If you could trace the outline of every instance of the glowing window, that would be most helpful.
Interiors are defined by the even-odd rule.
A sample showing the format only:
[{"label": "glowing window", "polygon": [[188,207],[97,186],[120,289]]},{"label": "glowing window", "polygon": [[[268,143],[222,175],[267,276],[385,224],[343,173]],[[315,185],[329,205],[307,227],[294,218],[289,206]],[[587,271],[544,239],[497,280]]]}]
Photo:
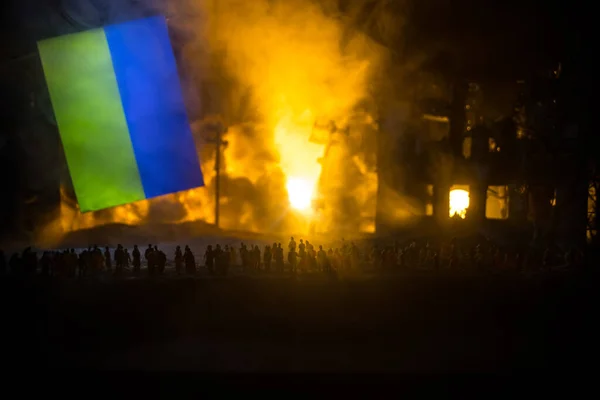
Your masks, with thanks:
[{"label": "glowing window", "polygon": [[432,203],[428,203],[427,205],[426,203],[426,215],[429,216],[433,216],[433,205]]},{"label": "glowing window", "polygon": [[469,187],[468,185],[453,185],[450,190],[449,197],[449,216],[453,217],[456,215],[463,219],[466,217],[467,210],[470,204]]},{"label": "glowing window", "polygon": [[431,197],[433,196],[434,186],[430,184],[428,184],[427,187],[427,195]]}]

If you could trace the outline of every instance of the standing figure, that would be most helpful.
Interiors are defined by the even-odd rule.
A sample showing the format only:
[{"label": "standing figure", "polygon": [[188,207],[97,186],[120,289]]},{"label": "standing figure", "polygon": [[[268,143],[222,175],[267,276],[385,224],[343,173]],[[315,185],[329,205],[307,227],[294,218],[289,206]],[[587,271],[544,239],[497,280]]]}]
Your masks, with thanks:
[{"label": "standing figure", "polygon": [[161,250],[159,250],[155,245],[155,249],[157,260],[156,259],[157,264],[158,272],[162,276],[165,272],[167,260],[166,254]]},{"label": "standing figure", "polygon": [[79,254],[78,261],[78,277],[81,278],[85,275],[86,269],[87,250],[84,250],[83,252]]},{"label": "standing figure", "polygon": [[296,250],[296,243],[294,239],[294,237],[291,237],[288,247],[288,249],[289,251]]},{"label": "standing figure", "polygon": [[209,275],[213,275],[214,273],[215,252],[213,251],[212,246],[213,245],[208,245],[204,255],[204,263],[208,271]]},{"label": "standing figure", "polygon": [[249,252],[246,247],[244,243],[242,243],[240,249],[240,254],[242,267],[242,271],[244,271],[245,272],[249,265]]},{"label": "standing figure", "polygon": [[195,258],[190,248],[186,244],[184,252],[184,256],[186,272],[188,274],[193,275],[196,273],[196,269]]},{"label": "standing figure", "polygon": [[132,252],[133,260],[133,271],[136,275],[140,273],[141,267],[141,254],[137,245],[134,245],[134,248]]},{"label": "standing figure", "polygon": [[231,246],[230,249],[230,265],[234,266],[238,265],[237,254],[235,249],[234,246]]},{"label": "standing figure", "polygon": [[112,268],[112,264],[111,255],[108,245],[106,248],[105,246],[104,256],[105,266],[107,271],[110,272],[111,272]]},{"label": "standing figure", "polygon": [[115,275],[120,275],[122,272],[124,265],[124,261],[125,255],[121,244],[118,244],[117,248],[114,253],[115,267]]},{"label": "standing figure", "polygon": [[281,243],[278,243],[276,247],[275,257],[276,265],[277,272],[282,273],[284,269],[284,260],[283,249]]},{"label": "standing figure", "polygon": [[131,262],[131,256],[127,248],[126,248],[122,251],[124,251],[124,267],[127,271],[128,270]]},{"label": "standing figure", "polygon": [[179,244],[176,248],[175,255],[175,270],[177,275],[180,275],[182,270],[183,262],[183,255],[180,247]]},{"label": "standing figure", "polygon": [[215,269],[217,274],[222,274],[224,269],[224,265],[225,261],[224,252],[221,247],[220,244],[217,244],[215,249],[214,254]]},{"label": "standing figure", "polygon": [[231,254],[229,249],[227,245],[226,245],[224,250],[221,253],[219,257],[221,258],[220,265],[220,269],[218,270],[219,274],[224,275],[222,276],[227,276],[231,260]]},{"label": "standing figure", "polygon": [[323,249],[322,245],[319,246],[319,250],[317,253],[317,266],[318,270],[326,272],[330,271],[329,270],[329,268],[327,256],[326,252]]},{"label": "standing figure", "polygon": [[156,272],[157,252],[152,248],[150,248],[146,250],[145,255],[147,260],[148,268],[148,273],[150,276],[154,276]]},{"label": "standing figure", "polygon": [[266,272],[270,272],[272,256],[272,252],[270,246],[266,244],[265,249],[263,255],[263,261],[265,266],[265,270]]},{"label": "standing figure", "polygon": [[261,257],[261,252],[257,244],[254,246],[253,259],[253,268],[257,271],[261,270],[260,269]]},{"label": "standing figure", "polygon": [[296,272],[297,264],[297,254],[295,250],[293,249],[288,252],[288,261],[290,265],[290,269],[292,273],[295,273]]},{"label": "standing figure", "polygon": [[151,268],[150,261],[151,255],[153,252],[153,248],[151,244],[149,244],[145,251],[144,256],[147,263],[148,269],[149,273]]}]

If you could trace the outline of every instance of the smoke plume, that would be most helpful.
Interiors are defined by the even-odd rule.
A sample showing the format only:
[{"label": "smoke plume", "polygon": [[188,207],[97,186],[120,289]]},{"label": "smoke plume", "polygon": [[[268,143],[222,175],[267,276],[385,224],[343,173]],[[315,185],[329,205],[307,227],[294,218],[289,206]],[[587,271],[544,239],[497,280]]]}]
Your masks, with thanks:
[{"label": "smoke plume", "polygon": [[[228,229],[259,231],[374,231],[377,187],[376,158],[381,102],[377,99],[391,71],[388,67],[391,57],[399,57],[381,44],[395,40],[400,32],[403,20],[389,11],[389,1],[322,1],[300,0],[222,0],[214,1],[184,0],[169,3],[165,11],[171,29],[179,40],[177,56],[184,78],[184,91],[191,100],[190,116],[206,183],[206,187],[99,212],[81,215],[69,201],[68,189],[63,190],[60,223],[62,230],[80,229],[110,222],[140,224],[146,221],[179,222],[198,220],[213,223],[216,147],[210,142],[219,126],[226,128],[224,139],[229,143],[221,150],[221,227]],[[295,197],[305,193],[292,193],[290,180],[307,183],[314,210],[307,213],[289,208]]]}]

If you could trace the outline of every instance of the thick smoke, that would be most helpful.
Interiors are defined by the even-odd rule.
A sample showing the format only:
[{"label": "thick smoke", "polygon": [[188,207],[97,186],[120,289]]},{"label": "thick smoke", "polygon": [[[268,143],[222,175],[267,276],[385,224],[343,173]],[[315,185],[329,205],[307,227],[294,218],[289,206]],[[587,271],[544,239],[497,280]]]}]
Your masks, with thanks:
[{"label": "thick smoke", "polygon": [[[373,220],[375,209],[374,202],[376,191],[375,156],[377,107],[373,99],[376,75],[381,71],[387,52],[354,25],[355,10],[348,10],[344,13],[331,2],[293,1],[245,1],[229,0],[215,2],[188,1],[186,7],[195,18],[182,18],[187,31],[195,33],[193,41],[184,48],[184,61],[194,73],[194,80],[203,84],[204,109],[222,116],[229,128],[226,138],[231,144],[224,152],[225,185],[229,185],[231,210],[248,211],[253,230],[272,229],[294,230],[298,228],[294,213],[288,212],[288,195],[285,190],[285,179],[298,176],[318,183],[323,202],[318,229],[328,230],[341,221],[353,221],[360,229],[369,224],[361,223],[361,218]],[[205,175],[212,170],[212,159],[206,159]],[[229,210],[225,209],[224,216],[230,216]],[[345,205],[350,197],[354,203]]]},{"label": "thick smoke", "polygon": [[[196,141],[207,187],[94,213],[79,215],[67,189],[62,190],[61,217],[45,231],[81,229],[112,222],[130,224],[154,222],[214,221],[215,146],[209,142],[219,126],[227,128],[223,138],[229,142],[221,151],[221,226],[226,229],[291,232],[312,229],[319,231],[374,231],[377,188],[377,138],[381,111],[395,113],[393,107],[380,100],[391,95],[390,74],[399,77],[398,71],[389,68],[391,58],[398,62],[398,54],[380,44],[394,42],[403,26],[396,9],[393,14],[388,1],[366,1],[350,2],[298,0],[222,0],[214,1],[184,0],[167,3],[166,15],[177,44],[177,55],[181,69]],[[290,177],[304,179],[315,184],[316,213],[308,216],[290,210],[286,183]]]}]

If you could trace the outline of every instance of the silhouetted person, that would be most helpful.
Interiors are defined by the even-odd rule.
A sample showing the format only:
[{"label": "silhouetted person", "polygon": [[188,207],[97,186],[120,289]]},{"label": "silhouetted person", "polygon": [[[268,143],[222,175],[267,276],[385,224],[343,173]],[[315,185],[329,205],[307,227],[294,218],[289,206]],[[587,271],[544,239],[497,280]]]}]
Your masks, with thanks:
[{"label": "silhouetted person", "polygon": [[151,244],[149,244],[145,251],[144,256],[148,266],[148,268],[149,274],[151,269],[150,260],[151,254],[154,252],[153,248]]},{"label": "silhouetted person", "polygon": [[295,251],[296,249],[296,243],[294,239],[294,237],[291,237],[288,247],[288,251]]},{"label": "silhouetted person", "polygon": [[104,256],[105,266],[108,272],[111,272],[112,268],[112,259],[109,247],[106,247],[104,252]]},{"label": "silhouetted person", "polygon": [[261,252],[257,244],[254,247],[252,261],[253,259],[253,266],[252,266],[256,271],[260,270],[261,256]]},{"label": "silhouetted person", "polygon": [[123,249],[124,253],[124,268],[128,270],[131,262],[131,256],[127,248],[125,248]]},{"label": "silhouetted person", "polygon": [[87,255],[88,251],[84,250],[83,252],[79,254],[78,261],[78,277],[81,278],[85,276],[87,267],[86,263],[87,261]]},{"label": "silhouetted person", "polygon": [[217,245],[216,263],[217,267],[217,273],[221,275],[226,276],[228,273],[231,258],[230,257],[230,252],[228,246],[225,246],[225,249],[223,250],[220,249],[220,245]]},{"label": "silhouetted person", "polygon": [[249,252],[244,243],[241,243],[240,252],[241,261],[242,267],[242,271],[246,271],[246,270],[249,266],[250,262],[249,261]]},{"label": "silhouetted person", "polygon": [[133,258],[132,262],[133,266],[133,273],[137,275],[138,274],[140,273],[141,269],[141,253],[137,245],[134,245],[134,247],[132,253]]},{"label": "silhouetted person", "polygon": [[155,247],[155,251],[157,260],[156,259],[158,271],[159,275],[163,275],[165,271],[166,267],[167,258],[165,253],[161,250],[160,249],[159,251],[157,247]]},{"label": "silhouetted person", "polygon": [[[334,269],[339,270],[343,267],[343,257],[338,248],[334,249],[333,262]],[[375,258],[377,259],[376,255]],[[374,263],[377,264],[377,262]]]},{"label": "silhouetted person", "polygon": [[123,271],[123,269],[125,265],[125,253],[121,244],[118,244],[117,248],[116,248],[114,253],[115,267],[115,274],[117,275],[121,275]]},{"label": "silhouetted person", "polygon": [[73,247],[67,255],[66,266],[67,264],[67,273],[69,277],[74,278],[76,275],[76,273],[78,265],[78,256]]},{"label": "silhouetted person", "polygon": [[229,264],[232,265],[237,265],[237,255],[234,246],[231,246],[229,249],[230,255]]},{"label": "silhouetted person", "polygon": [[303,271],[307,268],[306,247],[303,241],[303,239],[300,239],[298,246],[297,257],[297,266],[298,270]]},{"label": "silhouetted person", "polygon": [[153,249],[155,248],[150,248],[145,251],[145,255],[147,259],[148,267],[148,272],[149,276],[154,276],[156,272],[157,266],[157,252]]},{"label": "silhouetted person", "polygon": [[288,261],[290,265],[290,268],[291,272],[296,272],[297,264],[297,255],[296,251],[292,249],[288,253]]},{"label": "silhouetted person", "polygon": [[307,240],[306,239],[305,246],[305,258],[306,268],[309,270],[316,268],[316,251],[315,253],[314,248],[311,243]]},{"label": "silhouetted person", "polygon": [[161,273],[161,261],[162,259],[161,252],[155,244],[153,254],[154,255],[155,271],[156,272],[160,274]]},{"label": "silhouetted person", "polygon": [[183,254],[179,245],[176,247],[175,256],[175,270],[177,275],[180,275],[182,271],[183,265]]},{"label": "silhouetted person", "polygon": [[209,274],[212,275],[214,274],[215,252],[212,248],[212,245],[208,245],[204,255],[204,259],[205,265]]},{"label": "silhouetted person", "polygon": [[224,273],[225,265],[225,261],[226,263],[224,252],[220,245],[221,244],[217,244],[213,254],[214,258],[214,262],[215,270],[213,270],[213,274],[214,273],[216,269],[216,273],[220,275]]},{"label": "silhouetted person", "polygon": [[93,249],[91,253],[91,260],[92,266],[94,273],[98,273],[102,270],[104,262],[102,252],[98,247],[97,245],[94,245]]},{"label": "silhouetted person", "polygon": [[263,255],[263,261],[265,266],[265,270],[266,272],[270,272],[271,267],[272,253],[271,249],[269,245],[266,245]]},{"label": "silhouetted person", "polygon": [[190,246],[185,246],[184,256],[186,271],[186,273],[192,275],[196,273],[195,257],[194,256],[189,247]]},{"label": "silhouetted person", "polygon": [[322,246],[320,244],[319,249],[319,250],[317,254],[317,261],[318,269],[322,271],[328,271],[329,267],[328,262],[327,255]]},{"label": "silhouetted person", "polygon": [[284,266],[284,256],[283,249],[281,243],[278,243],[274,248],[276,249],[274,257],[275,257],[276,270],[280,273],[283,272]]},{"label": "silhouetted person", "polygon": [[309,270],[316,270],[317,268],[317,261],[316,256],[317,258],[317,252],[313,249],[308,250],[307,248],[306,254],[307,262],[307,266]]}]

